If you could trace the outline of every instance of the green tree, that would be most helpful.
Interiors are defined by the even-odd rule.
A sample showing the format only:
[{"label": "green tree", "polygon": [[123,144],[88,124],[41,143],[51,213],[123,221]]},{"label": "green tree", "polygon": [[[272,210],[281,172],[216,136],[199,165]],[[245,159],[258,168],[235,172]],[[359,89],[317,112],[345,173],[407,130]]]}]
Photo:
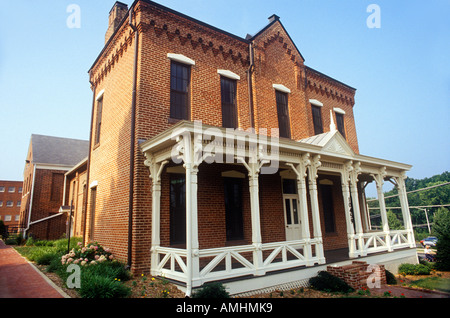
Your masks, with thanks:
[{"label": "green tree", "polygon": [[434,224],[432,230],[438,239],[438,241],[436,245],[437,249],[436,256],[437,264],[437,268],[441,270],[450,270],[450,213],[448,209],[444,208],[440,208],[436,213],[434,220]]},{"label": "green tree", "polygon": [[387,216],[389,227],[392,230],[400,230],[404,229],[403,222],[397,218],[396,214],[390,210],[387,211]]}]

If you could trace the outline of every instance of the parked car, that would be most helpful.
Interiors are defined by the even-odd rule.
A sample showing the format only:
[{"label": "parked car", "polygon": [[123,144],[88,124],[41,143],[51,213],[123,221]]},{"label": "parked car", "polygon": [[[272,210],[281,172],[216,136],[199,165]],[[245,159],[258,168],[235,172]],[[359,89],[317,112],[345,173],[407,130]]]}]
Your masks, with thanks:
[{"label": "parked car", "polygon": [[435,237],[428,237],[420,241],[420,242],[422,245],[424,247],[428,245],[429,246],[435,247],[437,242],[437,238]]}]

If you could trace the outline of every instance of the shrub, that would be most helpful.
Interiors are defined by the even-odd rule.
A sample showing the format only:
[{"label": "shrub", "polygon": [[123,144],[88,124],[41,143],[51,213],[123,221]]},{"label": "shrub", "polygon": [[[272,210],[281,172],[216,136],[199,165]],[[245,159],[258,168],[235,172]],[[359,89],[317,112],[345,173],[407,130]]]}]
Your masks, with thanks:
[{"label": "shrub", "polygon": [[397,283],[397,281],[394,274],[393,275],[390,271],[386,270],[385,269],[386,276],[386,280],[387,284],[392,285],[396,285]]},{"label": "shrub", "polygon": [[222,283],[209,283],[211,284],[206,284],[203,288],[193,294],[193,298],[230,298],[229,294]]},{"label": "shrub", "polygon": [[84,298],[115,298],[126,297],[130,295],[131,289],[127,287],[118,281],[104,276],[99,276],[89,271],[82,271],[81,278],[81,285],[79,291],[80,296]]},{"label": "shrub", "polygon": [[310,278],[309,283],[311,287],[317,290],[331,292],[340,292],[345,293],[352,292],[354,289],[343,280],[325,271],[320,271],[317,276]]},{"label": "shrub", "polygon": [[406,275],[429,275],[431,271],[430,267],[427,266],[422,264],[410,264],[406,263],[400,265],[398,270],[399,274]]},{"label": "shrub", "polygon": [[439,208],[434,218],[433,232],[435,233],[438,239],[436,246],[437,250],[436,255],[436,268],[443,271],[450,271],[450,210],[443,208]]},{"label": "shrub", "polygon": [[61,261],[62,265],[68,265],[72,263],[74,264],[78,264],[82,266],[91,264],[92,265],[104,262],[104,261],[113,260],[114,258],[112,254],[109,249],[105,249],[100,245],[96,243],[90,243],[85,247],[81,247],[81,242],[77,242],[77,248],[73,248],[68,254],[62,256]]}]

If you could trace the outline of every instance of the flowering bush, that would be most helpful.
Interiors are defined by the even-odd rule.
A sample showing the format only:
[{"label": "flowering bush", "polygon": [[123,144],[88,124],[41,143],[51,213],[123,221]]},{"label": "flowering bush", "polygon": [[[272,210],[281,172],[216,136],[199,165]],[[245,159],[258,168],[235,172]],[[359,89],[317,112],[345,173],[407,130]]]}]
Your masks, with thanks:
[{"label": "flowering bush", "polygon": [[113,255],[108,248],[104,248],[96,242],[92,243],[89,243],[86,247],[82,247],[82,243],[79,241],[77,248],[74,248],[67,254],[61,257],[61,262],[63,265],[78,264],[82,266],[87,265],[93,265],[107,261],[111,261],[115,259]]}]

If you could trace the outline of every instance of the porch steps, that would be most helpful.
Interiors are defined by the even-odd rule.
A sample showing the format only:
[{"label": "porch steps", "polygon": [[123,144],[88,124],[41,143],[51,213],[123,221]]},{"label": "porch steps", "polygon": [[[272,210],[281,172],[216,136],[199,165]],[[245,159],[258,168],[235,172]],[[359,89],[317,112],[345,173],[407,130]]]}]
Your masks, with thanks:
[{"label": "porch steps", "polygon": [[359,290],[367,288],[372,288],[374,283],[386,284],[386,274],[384,265],[370,265],[363,261],[353,261],[352,264],[340,266],[327,266],[327,272],[334,276],[338,277],[345,281],[349,285],[356,290]]}]

